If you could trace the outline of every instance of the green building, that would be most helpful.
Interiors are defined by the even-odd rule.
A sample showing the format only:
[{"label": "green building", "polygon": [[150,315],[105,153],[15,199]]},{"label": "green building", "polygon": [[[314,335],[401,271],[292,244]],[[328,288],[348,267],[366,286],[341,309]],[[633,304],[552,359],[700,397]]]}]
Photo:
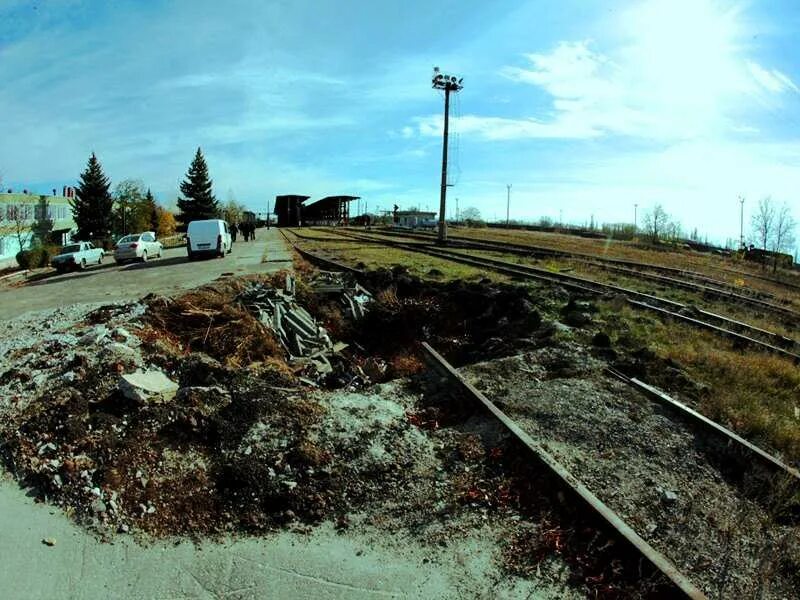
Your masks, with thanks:
[{"label": "green building", "polygon": [[74,197],[75,188],[65,187],[61,196],[32,194],[26,191],[22,193],[0,193],[0,266],[6,266],[14,263],[14,258],[20,250],[30,248],[33,238],[32,226],[39,217],[43,204],[47,204],[47,218],[53,221],[53,227],[50,236],[50,242],[60,245],[69,242],[71,232],[75,230],[76,225],[73,219],[70,198]]}]

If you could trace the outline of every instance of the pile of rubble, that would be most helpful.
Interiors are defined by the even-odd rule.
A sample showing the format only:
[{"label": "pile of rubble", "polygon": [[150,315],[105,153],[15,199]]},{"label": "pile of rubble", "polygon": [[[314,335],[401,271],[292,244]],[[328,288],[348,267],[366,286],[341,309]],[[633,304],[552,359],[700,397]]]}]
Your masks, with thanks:
[{"label": "pile of rubble", "polygon": [[40,327],[23,341],[9,346],[0,370],[0,390],[9,401],[0,413],[0,447],[6,466],[38,495],[102,530],[141,530],[158,535],[197,534],[243,528],[261,530],[293,520],[312,522],[340,514],[374,497],[386,497],[389,477],[398,490],[409,490],[415,466],[433,468],[428,438],[416,431],[412,404],[396,405],[395,395],[367,399],[369,386],[421,369],[416,343],[426,339],[460,357],[486,351],[503,335],[505,342],[495,350],[509,349],[537,330],[540,320],[526,292],[487,284],[425,284],[398,274],[376,274],[374,295],[345,276],[325,273],[303,281],[288,277],[226,279],[171,299],[152,297],[143,302],[107,306],[72,317],[57,326]]},{"label": "pile of rubble", "polygon": [[[242,303],[257,317],[260,322],[274,333],[288,354],[288,360],[291,365],[305,368],[301,380],[305,383],[314,385],[335,371],[330,361],[349,346],[345,343],[332,341],[328,332],[308,311],[298,304],[295,292],[295,278],[287,272],[283,289],[261,282],[252,282],[238,295],[237,300]],[[371,294],[357,283],[346,283],[340,273],[324,272],[308,283],[311,292],[324,296],[335,296],[348,311],[351,318],[356,321],[364,316],[367,304],[373,300]]]}]

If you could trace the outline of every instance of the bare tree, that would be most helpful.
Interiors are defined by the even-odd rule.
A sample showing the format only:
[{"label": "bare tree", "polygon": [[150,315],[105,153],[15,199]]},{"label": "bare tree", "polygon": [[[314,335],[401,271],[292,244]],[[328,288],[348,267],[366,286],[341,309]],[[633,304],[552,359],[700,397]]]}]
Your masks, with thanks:
[{"label": "bare tree", "polygon": [[676,233],[676,229],[672,223],[670,217],[659,203],[654,207],[646,212],[643,218],[644,226],[645,231],[653,243],[658,243],[663,236]]},{"label": "bare tree", "polygon": [[757,243],[762,250],[767,251],[768,245],[772,238],[775,218],[775,207],[771,197],[768,196],[761,199],[758,204],[756,211],[753,215],[751,221],[752,234]]},{"label": "bare tree", "polygon": [[26,249],[29,245],[33,236],[33,232],[31,228],[31,222],[34,208],[32,204],[23,203],[21,204],[10,204],[5,207],[5,218],[0,220],[0,228],[4,232],[8,232],[16,238],[20,251]]},{"label": "bare tree", "polygon": [[777,271],[778,261],[778,254],[784,252],[789,252],[795,247],[795,236],[796,222],[790,210],[788,204],[784,203],[781,208],[775,211],[772,237],[773,267],[773,271]]},{"label": "bare tree", "polygon": [[467,207],[461,211],[461,220],[468,224],[478,223],[482,221],[480,211],[475,207]]}]

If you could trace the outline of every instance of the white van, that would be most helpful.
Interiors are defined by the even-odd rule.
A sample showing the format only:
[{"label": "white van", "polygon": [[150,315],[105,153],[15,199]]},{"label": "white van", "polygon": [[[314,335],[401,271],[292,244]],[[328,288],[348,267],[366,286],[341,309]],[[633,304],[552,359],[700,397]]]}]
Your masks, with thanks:
[{"label": "white van", "polygon": [[217,256],[222,257],[231,251],[232,244],[230,232],[226,221],[219,219],[191,221],[187,229],[187,249],[189,260],[204,256]]}]

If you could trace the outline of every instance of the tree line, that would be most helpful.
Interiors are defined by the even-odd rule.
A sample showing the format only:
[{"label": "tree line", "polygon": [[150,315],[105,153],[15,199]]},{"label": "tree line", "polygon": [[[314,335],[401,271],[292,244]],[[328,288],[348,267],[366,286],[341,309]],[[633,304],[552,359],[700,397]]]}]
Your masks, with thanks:
[{"label": "tree line", "polygon": [[170,235],[180,226],[185,229],[190,221],[223,217],[232,222],[241,220],[244,208],[232,199],[224,207],[220,206],[213,192],[213,185],[202,150],[198,148],[187,173],[180,185],[181,197],[177,199],[178,214],[174,215],[167,209],[159,205],[151,192],[141,180],[127,179],[117,184],[112,194],[110,180],[105,174],[100,162],[94,153],[89,157],[86,169],[81,173],[75,199],[69,200],[77,230],[77,238],[83,240],[110,240],[113,234],[122,234],[155,231],[159,237]]}]

